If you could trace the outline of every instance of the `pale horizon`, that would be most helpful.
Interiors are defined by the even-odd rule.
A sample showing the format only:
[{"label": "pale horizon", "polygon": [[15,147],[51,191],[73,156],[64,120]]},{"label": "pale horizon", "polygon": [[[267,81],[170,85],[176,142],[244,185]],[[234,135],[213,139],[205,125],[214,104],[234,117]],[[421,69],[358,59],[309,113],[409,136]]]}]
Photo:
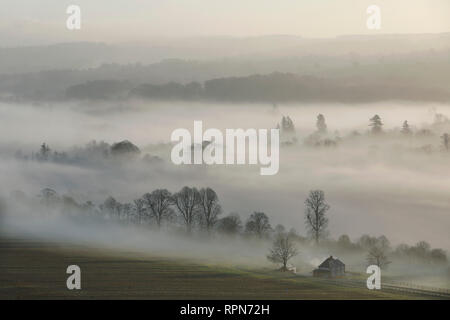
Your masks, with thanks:
[{"label": "pale horizon", "polygon": [[[443,0],[426,1],[422,0],[410,1],[365,1],[348,0],[339,2],[325,1],[316,2],[294,1],[275,2],[267,0],[260,1],[250,0],[244,3],[234,0],[225,2],[213,1],[167,1],[161,2],[149,1],[143,2],[135,0],[127,1],[126,8],[119,2],[112,3],[103,1],[67,1],[45,0],[38,3],[29,3],[23,0],[16,1],[4,0],[2,5],[8,9],[0,12],[0,42],[2,47],[37,45],[65,42],[76,42],[81,41],[115,43],[128,42],[145,42],[155,38],[230,37],[244,38],[271,35],[294,35],[309,39],[322,38],[332,38],[344,35],[418,34],[437,34],[450,32],[450,20],[447,15],[450,10],[450,2]],[[81,9],[81,30],[68,31],[64,24],[67,18],[66,9],[71,4],[79,5]],[[366,27],[367,7],[374,4],[381,8],[381,28],[377,30],[370,30]]]}]

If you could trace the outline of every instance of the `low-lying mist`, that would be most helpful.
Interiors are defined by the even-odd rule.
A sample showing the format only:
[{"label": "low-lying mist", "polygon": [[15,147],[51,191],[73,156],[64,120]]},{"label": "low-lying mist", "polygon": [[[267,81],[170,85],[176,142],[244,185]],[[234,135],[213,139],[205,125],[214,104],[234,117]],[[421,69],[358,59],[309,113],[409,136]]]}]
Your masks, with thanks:
[{"label": "low-lying mist", "polygon": [[[222,216],[236,211],[244,221],[254,211],[265,212],[273,225],[282,224],[288,229],[295,228],[301,236],[306,236],[304,221],[304,201],[311,189],[324,190],[329,206],[329,237],[336,238],[347,233],[353,240],[364,234],[387,236],[393,245],[404,243],[412,245],[424,239],[434,247],[450,250],[448,232],[450,221],[450,172],[448,168],[450,153],[443,148],[441,135],[450,131],[450,105],[389,103],[345,106],[330,104],[296,105],[260,105],[256,104],[228,105],[175,102],[165,103],[136,101],[131,103],[52,105],[33,106],[0,104],[0,174],[1,178],[0,193],[6,199],[13,190],[20,190],[31,196],[36,196],[42,188],[51,188],[80,202],[90,201],[99,206],[109,195],[122,202],[130,202],[146,193],[161,187],[176,193],[184,186],[211,187],[217,192],[223,211]],[[121,247],[141,249],[147,252],[163,252],[190,258],[210,258],[215,261],[227,260],[250,265],[270,265],[265,256],[271,243],[243,243],[238,239],[224,241],[219,238],[206,242],[200,239],[187,241],[181,236],[146,230],[132,231],[128,228],[106,225],[74,224],[60,217],[48,222],[37,213],[7,206],[4,222],[8,229],[25,235],[42,236]],[[170,133],[177,128],[193,129],[193,120],[202,120],[204,128],[275,128],[283,116],[290,116],[295,126],[297,142],[282,145],[280,152],[280,169],[276,176],[260,176],[259,166],[235,165],[225,166],[189,165],[175,166],[170,160]],[[83,147],[93,140],[111,143],[128,140],[140,148],[142,154],[126,161],[97,158],[85,161]],[[307,270],[329,254],[338,255],[331,250],[318,252],[305,247],[293,262]],[[31,161],[44,141],[54,151],[67,154],[70,161]],[[326,120],[328,145],[315,140],[317,114],[323,114]],[[369,121],[376,113],[382,118],[384,134],[375,136],[370,134]],[[346,262],[360,273],[363,269],[366,257],[346,255]],[[407,136],[400,134],[403,121],[407,119],[412,133]],[[161,161],[148,161],[144,156],[157,157]],[[397,270],[393,262],[391,270]]]},{"label": "low-lying mist", "polygon": [[[164,258],[236,268],[243,270],[275,270],[277,266],[269,262],[266,257],[272,245],[270,238],[256,238],[248,236],[233,236],[216,233],[208,234],[197,230],[188,236],[181,225],[175,225],[158,229],[154,226],[125,224],[112,220],[100,220],[72,215],[35,204],[32,208],[29,204],[8,202],[8,214],[3,215],[3,226],[0,230],[3,236],[27,238],[40,242],[55,242],[61,245],[67,244],[90,248],[103,249],[105,253],[128,256],[132,255],[137,258]],[[289,265],[294,266],[298,275],[311,276],[314,269],[329,256],[333,255],[345,262],[347,273],[364,276],[367,265],[367,250],[358,250],[324,241],[319,247],[300,238],[294,241],[299,254],[289,261]],[[384,279],[389,283],[393,281],[439,288],[450,288],[449,268],[447,263],[431,263],[427,261],[416,261],[412,263],[410,259],[399,257],[398,254],[390,257],[391,265],[383,271]],[[390,251],[392,256],[395,251]]]},{"label": "low-lying mist", "polygon": [[[255,210],[263,211],[284,224],[303,230],[303,202],[309,189],[324,189],[330,204],[330,232],[335,236],[345,233],[355,236],[365,233],[386,234],[395,242],[413,242],[424,238],[437,246],[450,247],[448,235],[449,215],[448,155],[440,151],[440,135],[446,129],[445,125],[438,127],[434,135],[404,139],[392,133],[376,140],[366,136],[370,117],[379,113],[386,132],[398,128],[407,120],[413,130],[418,131],[434,122],[436,111],[450,116],[450,106],[389,104],[345,107],[341,105],[272,106],[256,105],[188,105],[179,102],[171,104],[137,104],[127,107],[106,109],[94,106],[66,106],[40,107],[0,104],[2,123],[0,131],[2,191],[6,194],[12,190],[22,190],[28,193],[36,193],[44,187],[50,187],[61,193],[68,193],[84,200],[103,201],[107,194],[125,201],[156,188],[165,188],[175,191],[186,185],[206,185],[216,189],[226,212],[250,213]],[[279,174],[268,177],[259,176],[257,166],[175,166],[169,161],[170,146],[158,146],[158,143],[168,143],[172,131],[178,127],[192,130],[193,120],[202,120],[205,128],[274,128],[283,115],[289,115],[294,122],[299,143],[281,149]],[[82,146],[94,139],[111,143],[127,139],[135,144],[146,154],[161,156],[165,163],[158,165],[139,162],[93,167],[73,164],[24,162],[15,160],[14,153],[19,150],[24,154],[36,153],[43,142],[47,143],[53,151],[68,152],[75,146]],[[331,138],[339,137],[343,140],[334,148],[317,148],[306,146],[303,142],[315,129],[316,116],[321,113],[325,116]],[[434,148],[434,152],[421,151],[427,144]],[[346,137],[357,129],[362,136]]]}]

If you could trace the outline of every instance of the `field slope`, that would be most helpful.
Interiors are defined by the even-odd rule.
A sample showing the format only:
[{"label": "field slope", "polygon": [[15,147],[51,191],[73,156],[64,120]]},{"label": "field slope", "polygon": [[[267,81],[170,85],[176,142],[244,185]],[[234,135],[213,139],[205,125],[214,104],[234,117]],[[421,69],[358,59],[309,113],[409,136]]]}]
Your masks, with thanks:
[{"label": "field slope", "polygon": [[[123,251],[113,251],[62,244],[20,239],[2,238],[0,242],[0,299],[407,299],[428,298],[418,294],[377,291],[372,291],[360,286],[346,286],[337,281],[332,281],[263,270],[256,270],[206,265],[183,260],[142,256],[135,253]],[[80,265],[82,275],[82,289],[70,291],[66,287],[66,267],[72,264]]]}]

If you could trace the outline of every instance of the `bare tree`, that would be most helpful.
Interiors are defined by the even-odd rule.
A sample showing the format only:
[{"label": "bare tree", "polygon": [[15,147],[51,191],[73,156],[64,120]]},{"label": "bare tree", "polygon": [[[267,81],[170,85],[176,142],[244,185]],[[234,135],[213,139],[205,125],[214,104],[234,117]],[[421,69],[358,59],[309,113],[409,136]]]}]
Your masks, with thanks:
[{"label": "bare tree", "polygon": [[447,151],[449,151],[450,149],[450,135],[448,133],[444,133],[441,137],[442,141],[442,145],[444,150]]},{"label": "bare tree", "polygon": [[317,117],[316,125],[317,129],[317,132],[322,133],[326,133],[327,131],[327,126],[325,121],[325,117],[321,114],[320,113]]},{"label": "bare tree", "polygon": [[39,160],[43,160],[45,161],[49,160],[49,156],[51,152],[51,150],[49,146],[45,143],[43,143],[40,148],[39,153]]},{"label": "bare tree", "polygon": [[285,233],[286,229],[282,224],[277,224],[274,229],[275,233],[279,234],[284,233]]},{"label": "bare tree", "polygon": [[289,260],[293,257],[298,254],[298,252],[290,236],[284,233],[278,233],[273,243],[272,249],[267,257],[268,260],[275,263],[282,263],[281,271],[287,271],[287,264]]},{"label": "bare tree", "polygon": [[446,264],[448,261],[446,252],[442,249],[436,248],[437,249],[432,249],[430,252],[430,257],[432,261],[432,262]]},{"label": "bare tree", "polygon": [[241,231],[242,227],[242,223],[240,218],[238,214],[234,213],[227,216],[223,218],[218,221],[218,231],[224,234],[233,235],[237,234]]},{"label": "bare tree", "polygon": [[376,245],[377,243],[377,238],[366,234],[363,234],[357,241],[357,245],[362,248],[365,249],[369,249]]},{"label": "bare tree", "polygon": [[376,239],[376,245],[382,249],[386,251],[389,251],[391,247],[390,242],[386,236],[382,235]]},{"label": "bare tree", "polygon": [[194,219],[198,212],[198,209],[201,203],[199,192],[196,188],[192,188],[185,186],[178,192],[174,196],[174,202],[183,219],[184,223],[185,223],[187,232],[190,233],[192,229],[193,224],[195,220]]},{"label": "bare tree", "polygon": [[219,203],[218,197],[215,191],[208,187],[206,189],[202,188],[199,193],[200,197],[200,204],[202,222],[203,222],[208,232],[210,232],[211,229],[217,221],[217,216],[221,213],[222,209]]},{"label": "bare tree", "polygon": [[90,217],[95,217],[98,212],[97,213],[96,207],[92,201],[87,201],[81,206],[83,211],[83,212],[87,214]]},{"label": "bare tree", "polygon": [[425,241],[419,241],[412,249],[415,255],[425,260],[429,253],[431,248],[430,244]]},{"label": "bare tree", "polygon": [[403,123],[401,131],[402,134],[406,135],[410,135],[412,133],[409,125],[407,120],[406,119]]},{"label": "bare tree", "polygon": [[110,196],[106,199],[102,205],[100,205],[100,208],[104,215],[105,215],[111,218],[120,218],[120,208],[121,204],[120,203],[116,201],[116,199]]},{"label": "bare tree", "polygon": [[132,219],[133,213],[133,205],[130,203],[124,203],[121,207],[121,214],[123,215],[122,220],[123,220],[127,223],[130,223]]},{"label": "bare tree", "polygon": [[140,225],[142,223],[142,219],[144,216],[146,211],[145,208],[145,202],[142,198],[134,200],[134,206],[136,217],[137,223]]},{"label": "bare tree", "polygon": [[150,194],[146,194],[144,198],[145,203],[149,211],[150,216],[152,216],[156,221],[158,228],[160,228],[162,221],[170,216],[173,212],[171,206],[174,202],[173,198],[171,194],[168,190],[164,189],[157,189]]},{"label": "bare tree", "polygon": [[56,191],[52,189],[48,188],[45,188],[41,190],[39,195],[37,196],[41,198],[41,203],[48,207],[56,203],[59,199],[59,197]]},{"label": "bare tree", "polygon": [[309,192],[309,197],[305,201],[306,210],[305,211],[305,218],[306,226],[310,234],[315,240],[316,244],[319,242],[319,238],[326,235],[326,229],[328,224],[328,220],[326,214],[330,207],[326,202],[324,192],[321,190],[313,190]]},{"label": "bare tree", "polygon": [[352,245],[352,243],[348,235],[344,234],[340,236],[337,242],[338,242],[338,245],[342,248],[350,248]]},{"label": "bare tree", "polygon": [[254,234],[261,238],[268,234],[268,233],[271,229],[270,222],[269,224],[269,219],[265,213],[261,212],[254,212],[249,218],[246,223],[246,232],[250,234]]},{"label": "bare tree", "polygon": [[379,246],[374,246],[369,250],[367,258],[367,263],[370,265],[377,265],[381,269],[385,269],[392,262],[388,260],[388,258],[386,254],[387,249],[383,247]]}]

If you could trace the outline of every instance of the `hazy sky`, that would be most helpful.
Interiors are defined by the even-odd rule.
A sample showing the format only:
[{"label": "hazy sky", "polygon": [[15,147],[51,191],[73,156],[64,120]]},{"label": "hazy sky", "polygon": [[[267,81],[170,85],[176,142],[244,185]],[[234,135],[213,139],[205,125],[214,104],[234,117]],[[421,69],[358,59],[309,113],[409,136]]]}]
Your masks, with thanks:
[{"label": "hazy sky", "polygon": [[[42,0],[38,1],[22,0],[0,0],[0,40],[3,46],[38,44],[86,40],[107,42],[128,41],[144,41],[156,36],[211,36],[218,35],[247,36],[269,34],[291,34],[309,37],[327,37],[345,34],[402,33],[434,33],[450,31],[450,1],[446,0],[306,0],[143,0]],[[66,9],[71,3],[81,6],[82,26],[80,31],[67,31],[65,22],[67,18]],[[381,8],[382,21],[380,30],[368,30],[366,26],[367,6],[375,4]]]}]

